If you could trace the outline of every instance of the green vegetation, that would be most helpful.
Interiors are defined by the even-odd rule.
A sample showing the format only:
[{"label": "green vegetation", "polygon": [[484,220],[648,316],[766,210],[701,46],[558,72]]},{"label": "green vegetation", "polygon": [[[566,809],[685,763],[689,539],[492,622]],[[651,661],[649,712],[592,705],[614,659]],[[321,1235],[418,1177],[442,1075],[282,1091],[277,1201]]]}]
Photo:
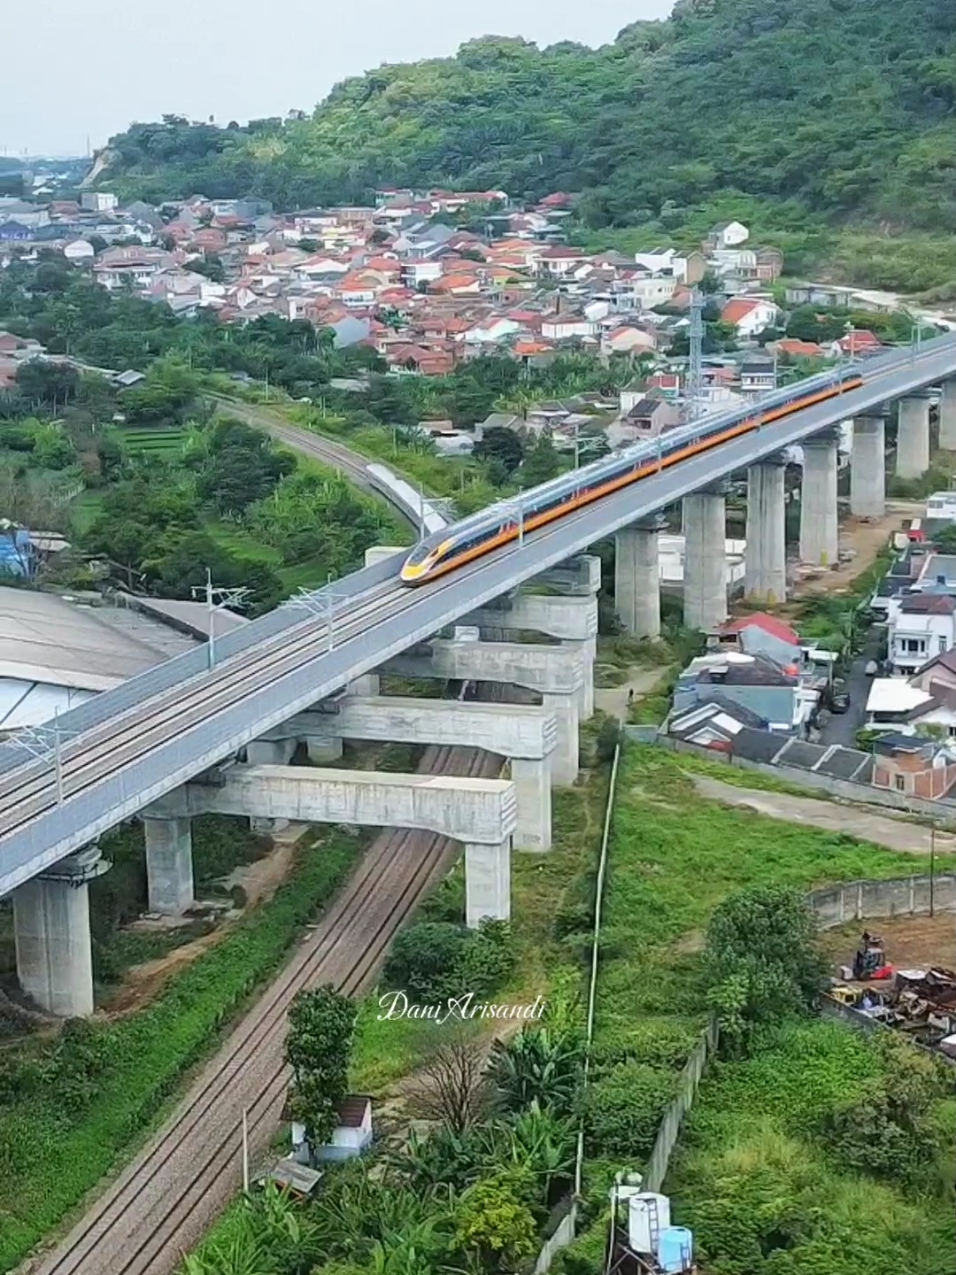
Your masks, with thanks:
[{"label": "green vegetation", "polygon": [[17,1052],[0,1056],[0,1161],[4,1184],[0,1215],[0,1270],[8,1271],[69,1211],[112,1165],[116,1156],[153,1120],[187,1068],[214,1045],[221,1029],[259,983],[273,971],[317,909],[330,898],[353,863],[361,843],[337,830],[321,837],[321,853],[298,853],[291,877],[272,900],[251,911],[191,966],[171,979],[156,1001],[138,1014],[111,1022],[80,1022],[67,1028],[54,1042],[35,1040]]},{"label": "green vegetation", "polygon": [[874,1271],[907,1270],[926,1275],[948,1275],[954,1265],[952,1219],[952,1104],[944,1099],[948,1086],[937,1065],[892,1035],[874,1040],[832,1023],[811,1021],[786,1023],[749,1061],[717,1063],[704,1081],[691,1114],[671,1180],[683,1223],[694,1229],[699,1259],[718,1275],[770,1275],[825,1270],[835,1275],[866,1275]]},{"label": "green vegetation", "polygon": [[[669,237],[696,243],[715,220],[739,218],[783,250],[796,271],[833,254],[846,275],[886,286],[927,288],[956,277],[956,247],[943,237],[956,216],[953,176],[954,27],[951,9],[942,0],[864,0],[836,7],[827,0],[680,0],[668,21],[631,23],[614,42],[594,51],[567,41],[543,50],[521,39],[489,37],[468,42],[455,57],[383,67],[338,85],[314,113],[220,129],[167,115],[162,123],[138,124],[113,139],[107,184],[152,201],[204,191],[209,196],[260,194],[283,207],[361,201],[377,186],[453,185],[471,191],[497,188],[532,200],[557,189],[582,193],[577,215],[597,246],[614,239],[631,251]],[[853,221],[874,231],[833,232]],[[483,225],[486,209],[474,208],[470,217]],[[917,232],[901,243],[899,229]]]},{"label": "green vegetation", "polygon": [[331,985],[315,989],[304,989],[297,994],[288,1010],[289,1029],[286,1042],[286,1060],[293,1072],[289,1100],[294,1118],[304,1125],[306,1138],[313,1147],[330,1142],[337,1123],[337,1107],[347,1095],[348,1067],[357,1008],[350,998],[340,993]]},{"label": "green vegetation", "polygon": [[[862,1215],[899,1259],[898,1267],[942,1275],[946,1250],[936,1197],[947,1180],[938,1134],[946,1107],[939,1084],[903,1042],[890,1040],[886,1059],[872,1041],[806,1016],[820,977],[819,957],[797,893],[829,881],[905,874],[913,870],[913,859],[846,836],[780,822],[699,798],[681,756],[629,743],[622,758],[606,898],[596,1034],[588,1108],[588,1197],[596,1217],[603,1207],[604,1189],[616,1168],[640,1169],[682,1067],[713,1006],[724,1021],[726,1062],[717,1062],[691,1119],[692,1141],[671,1183],[680,1222],[694,1228],[699,1252],[716,1275],[771,1275],[825,1269],[836,1275],[863,1275],[860,1245],[874,1257],[879,1241],[840,1242],[857,1200],[879,1200],[886,1216],[868,1202]],[[559,1260],[567,1275],[589,1275],[602,1269],[604,1223],[597,1222]],[[900,1174],[921,1138],[930,1149],[927,1173],[896,1188],[871,1181]],[[582,929],[582,915],[568,907],[556,917],[557,928]],[[896,1087],[915,1096],[912,1105],[891,1099]],[[902,1106],[915,1114],[908,1125]]]}]

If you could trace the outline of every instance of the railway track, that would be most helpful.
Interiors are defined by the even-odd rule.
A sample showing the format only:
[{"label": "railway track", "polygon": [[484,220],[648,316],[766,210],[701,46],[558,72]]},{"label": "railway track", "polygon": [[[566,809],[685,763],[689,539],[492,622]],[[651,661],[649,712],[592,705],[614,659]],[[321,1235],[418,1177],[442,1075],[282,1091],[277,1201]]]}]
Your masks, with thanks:
[{"label": "railway track", "polygon": [[[32,1265],[34,1275],[170,1275],[184,1252],[192,1249],[241,1186],[241,1118],[246,1109],[251,1155],[261,1159],[278,1124],[288,1081],[283,1055],[286,1015],[290,1001],[301,988],[330,982],[351,996],[369,990],[395,933],[406,923],[426,892],[444,875],[459,852],[457,844],[432,834],[413,831],[392,831],[379,834],[348,882],[284,970],[212,1058],[167,1122],[56,1248]],[[419,769],[426,772],[491,777],[500,771],[500,760],[486,753],[464,748],[429,748]]]}]

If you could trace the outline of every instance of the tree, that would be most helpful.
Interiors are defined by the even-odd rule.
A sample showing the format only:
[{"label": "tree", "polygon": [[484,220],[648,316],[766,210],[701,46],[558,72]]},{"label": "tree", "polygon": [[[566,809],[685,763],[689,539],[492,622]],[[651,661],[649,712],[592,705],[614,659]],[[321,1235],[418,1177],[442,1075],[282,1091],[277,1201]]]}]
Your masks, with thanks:
[{"label": "tree", "polygon": [[522,463],[519,477],[523,489],[530,489],[554,478],[560,473],[561,467],[560,458],[555,449],[549,432],[543,431],[538,437]]},{"label": "tree", "polygon": [[356,1007],[352,1001],[339,993],[330,984],[313,990],[303,990],[296,995],[289,1009],[286,1060],[293,1070],[290,1104],[295,1118],[305,1125],[307,1139],[313,1147],[330,1141],[337,1119],[337,1108],[347,1093],[349,1060],[354,1030]]},{"label": "tree", "polygon": [[51,407],[55,411],[70,402],[75,395],[80,377],[76,369],[69,365],[38,359],[30,359],[19,367],[16,376],[16,385],[21,395],[28,400]]},{"label": "tree", "polygon": [[529,1107],[536,1100],[560,1113],[569,1114],[575,1107],[581,1082],[583,1058],[579,1039],[572,1032],[525,1026],[522,1031],[507,1041],[496,1040],[492,1045],[489,1063],[489,1075],[495,1089],[496,1105],[502,1112],[516,1113]]},{"label": "tree", "polygon": [[482,1120],[488,1110],[492,1089],[485,1073],[483,1050],[471,1041],[454,1041],[439,1046],[427,1057],[419,1071],[411,1096],[417,1118],[441,1122],[451,1133],[462,1134]]},{"label": "tree", "polygon": [[456,1212],[456,1240],[467,1253],[477,1251],[486,1270],[499,1271],[515,1271],[536,1249],[536,1230],[534,1217],[526,1201],[532,1184],[531,1176],[527,1172],[511,1169],[503,1169],[477,1182],[464,1193]]},{"label": "tree", "polygon": [[825,984],[826,963],[819,947],[816,921],[802,894],[786,887],[774,885],[749,888],[729,896],[716,908],[707,931],[706,967],[713,972],[709,997],[720,1022],[722,1042],[730,1053],[750,1053],[762,1025],[811,1006]]},{"label": "tree", "polygon": [[522,440],[514,430],[494,425],[484,432],[482,439],[475,445],[473,454],[479,461],[496,463],[502,467],[506,476],[510,475],[521,465],[525,455]]},{"label": "tree", "polygon": [[464,926],[448,922],[418,922],[402,931],[394,941],[384,969],[384,977],[390,986],[403,989],[416,1001],[430,1003],[460,994],[465,990],[459,985],[458,972],[464,951],[469,939],[469,932]]}]

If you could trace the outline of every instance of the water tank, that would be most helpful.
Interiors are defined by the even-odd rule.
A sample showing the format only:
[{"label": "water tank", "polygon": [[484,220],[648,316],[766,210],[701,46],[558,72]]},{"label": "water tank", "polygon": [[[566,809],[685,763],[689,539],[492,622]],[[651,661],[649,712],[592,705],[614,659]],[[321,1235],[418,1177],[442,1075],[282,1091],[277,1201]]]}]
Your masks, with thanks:
[{"label": "water tank", "polygon": [[661,1230],[658,1247],[658,1265],[663,1272],[676,1273],[691,1270],[693,1263],[693,1241],[692,1232],[685,1227],[669,1226]]},{"label": "water tank", "polygon": [[628,1246],[636,1253],[652,1255],[656,1252],[659,1235],[670,1226],[670,1203],[668,1197],[657,1193],[642,1192],[632,1196],[628,1202]]}]

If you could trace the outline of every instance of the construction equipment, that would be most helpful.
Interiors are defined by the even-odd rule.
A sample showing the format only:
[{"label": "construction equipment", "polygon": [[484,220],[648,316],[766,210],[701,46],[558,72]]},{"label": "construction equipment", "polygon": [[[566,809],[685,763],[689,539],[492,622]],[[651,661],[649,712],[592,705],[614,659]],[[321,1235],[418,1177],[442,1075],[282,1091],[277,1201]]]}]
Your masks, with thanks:
[{"label": "construction equipment", "polygon": [[864,932],[860,947],[855,954],[853,966],[853,978],[857,981],[881,980],[893,977],[894,968],[886,963],[885,946],[882,937]]}]

